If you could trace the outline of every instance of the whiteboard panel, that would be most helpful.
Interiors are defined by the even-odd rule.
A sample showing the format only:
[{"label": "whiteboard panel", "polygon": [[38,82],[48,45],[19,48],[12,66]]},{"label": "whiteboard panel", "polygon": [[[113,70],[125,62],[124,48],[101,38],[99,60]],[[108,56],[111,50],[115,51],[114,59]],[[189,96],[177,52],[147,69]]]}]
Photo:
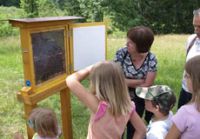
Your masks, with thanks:
[{"label": "whiteboard panel", "polygon": [[89,26],[79,27],[73,28],[73,47],[74,71],[76,71],[95,63],[106,59],[106,38],[105,34],[106,28],[105,30],[105,25],[99,25],[91,26],[91,25]]}]

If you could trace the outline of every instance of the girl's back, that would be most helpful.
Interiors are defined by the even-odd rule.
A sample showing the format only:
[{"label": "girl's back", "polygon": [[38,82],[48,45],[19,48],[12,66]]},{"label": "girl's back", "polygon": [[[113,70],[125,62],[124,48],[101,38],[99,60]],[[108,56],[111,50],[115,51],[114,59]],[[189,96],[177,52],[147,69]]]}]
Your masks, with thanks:
[{"label": "girl's back", "polygon": [[[102,62],[97,64],[92,67],[90,66],[75,73],[67,77],[66,81],[69,88],[79,99],[82,103],[86,105],[91,111],[91,117],[88,130],[88,139],[120,139],[129,119],[133,125],[136,129],[136,134],[134,134],[135,138],[139,139],[143,139],[145,131],[145,126],[143,122],[140,118],[135,112],[131,115],[132,111],[135,110],[135,106],[132,102],[128,94],[128,90],[123,73],[120,66],[113,62]],[[90,90],[87,90],[80,82],[88,76],[90,74]]]},{"label": "girl's back", "polygon": [[[118,116],[116,117],[111,114],[109,110],[109,105],[107,102],[103,101],[102,100],[99,104],[99,106],[97,112],[91,114],[90,121],[88,129],[88,135],[87,139],[120,139],[123,133],[127,123],[130,118],[132,113],[135,111],[135,107],[134,103],[132,104],[133,110],[129,113],[125,115]],[[97,131],[99,132],[96,132]]]}]

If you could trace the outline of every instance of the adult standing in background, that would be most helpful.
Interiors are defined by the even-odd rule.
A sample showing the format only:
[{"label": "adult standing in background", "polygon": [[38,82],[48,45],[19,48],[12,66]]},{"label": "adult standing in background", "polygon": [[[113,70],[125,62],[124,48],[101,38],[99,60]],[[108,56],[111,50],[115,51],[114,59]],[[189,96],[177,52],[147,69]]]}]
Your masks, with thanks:
[{"label": "adult standing in background", "polygon": [[[187,61],[193,57],[199,55],[200,55],[200,9],[198,9],[193,11],[193,21],[194,31],[195,33],[189,36],[187,41],[186,44],[186,61]],[[183,74],[182,85],[182,89],[181,89],[179,98],[178,103],[178,108],[179,108],[183,105],[187,103],[191,100],[192,94],[189,92],[187,87],[186,85],[185,70]]]},{"label": "adult standing in background", "polygon": [[[127,33],[127,42],[125,47],[120,49],[116,53],[115,62],[119,62],[120,63],[126,78],[126,82],[128,86],[129,90],[129,93],[131,97],[131,100],[135,102],[136,106],[136,110],[138,114],[142,117],[144,112],[144,100],[136,96],[135,92],[135,88],[139,86],[142,87],[148,87],[152,85],[153,85],[156,76],[157,66],[157,61],[156,56],[152,53],[150,51],[151,46],[154,40],[154,35],[151,29],[147,27],[141,26],[136,26],[138,27],[131,28]],[[127,139],[131,139],[134,133],[134,129],[130,122],[127,125]],[[148,123],[151,118],[152,114],[153,113],[147,112],[146,111],[145,119]]]}]

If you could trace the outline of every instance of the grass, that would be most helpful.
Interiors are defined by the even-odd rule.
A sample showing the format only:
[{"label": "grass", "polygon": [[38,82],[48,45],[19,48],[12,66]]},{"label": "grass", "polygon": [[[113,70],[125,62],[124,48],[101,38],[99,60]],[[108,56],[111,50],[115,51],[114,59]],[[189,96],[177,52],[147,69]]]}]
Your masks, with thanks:
[{"label": "grass", "polygon": [[[0,38],[0,103],[1,101],[0,110],[0,139],[11,139],[14,132],[19,131],[23,133],[26,138],[26,130],[25,121],[23,118],[23,104],[18,102],[16,98],[16,92],[20,90],[24,84],[23,75],[23,69],[19,38],[19,36],[13,37]],[[162,35],[156,36],[152,48],[152,52],[156,54],[158,61],[158,71],[156,80],[154,84],[166,84],[170,86],[175,92],[178,99],[179,92],[181,85],[181,81],[182,73],[184,65],[185,57],[184,46],[188,35]],[[74,139],[85,139],[87,134],[87,130],[89,115],[89,111],[72,95],[72,107],[73,133]],[[107,59],[112,60],[114,57],[115,53],[117,49],[124,46],[126,39],[122,37],[116,37],[108,36]],[[60,122],[60,100],[59,95],[56,94],[40,102],[39,106],[52,108],[58,116]],[[174,112],[176,109],[174,107]]]},{"label": "grass", "polygon": [[156,84],[166,84],[170,86],[175,92],[177,96],[178,96],[181,86],[181,80],[184,67],[185,59],[185,42],[188,36],[186,35],[167,35],[163,36],[157,36],[155,42],[154,42],[152,50],[156,55],[158,59],[158,72],[156,80]]}]

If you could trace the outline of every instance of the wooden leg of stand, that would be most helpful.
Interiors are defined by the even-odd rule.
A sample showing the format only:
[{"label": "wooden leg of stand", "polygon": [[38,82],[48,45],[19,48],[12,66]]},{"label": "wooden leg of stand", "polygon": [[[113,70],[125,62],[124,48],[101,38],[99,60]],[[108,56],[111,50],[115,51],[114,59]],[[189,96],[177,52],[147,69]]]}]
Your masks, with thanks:
[{"label": "wooden leg of stand", "polygon": [[61,107],[62,123],[63,130],[62,130],[64,138],[65,139],[71,139],[73,138],[72,131],[72,127],[71,112],[70,93],[68,89],[69,88],[66,88],[60,91]]},{"label": "wooden leg of stand", "polygon": [[[25,116],[26,120],[27,120],[29,115],[30,115],[30,113],[32,110],[33,109],[38,105],[34,104],[36,105],[32,105],[24,104]],[[27,125],[27,129],[28,139],[32,139],[32,137],[34,133],[33,129],[29,128],[30,127],[26,124]]]}]

